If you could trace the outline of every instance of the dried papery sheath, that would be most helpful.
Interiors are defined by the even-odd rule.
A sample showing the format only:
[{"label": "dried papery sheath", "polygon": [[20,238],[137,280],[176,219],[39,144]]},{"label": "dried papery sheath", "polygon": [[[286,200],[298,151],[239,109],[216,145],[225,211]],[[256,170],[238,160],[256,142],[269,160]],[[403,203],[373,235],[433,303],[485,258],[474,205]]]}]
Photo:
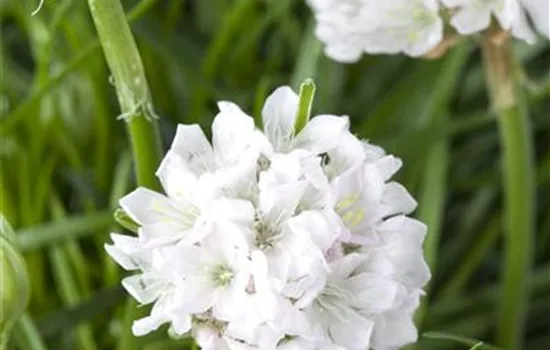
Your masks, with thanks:
[{"label": "dried papery sheath", "polygon": [[[106,250],[122,267],[135,273],[123,280],[124,288],[142,304],[152,304],[150,315],[134,322],[133,332],[142,336],[167,323],[173,336],[193,335],[202,349],[355,350],[400,348],[416,340],[417,334],[412,318],[430,274],[423,257],[422,244],[426,231],[425,225],[407,216],[417,204],[403,186],[390,180],[402,162],[378,147],[357,139],[349,130],[349,119],[344,116],[327,115],[309,116],[312,93],[297,94],[287,86],[276,89],[267,99],[262,112],[264,131],[257,129],[252,118],[233,103],[221,102],[212,126],[212,141],[208,140],[197,125],[179,125],[172,145],[157,172],[166,194],[139,188],[119,201],[126,221],[137,227],[137,238],[115,234]],[[314,85],[307,81],[302,91]]]}]

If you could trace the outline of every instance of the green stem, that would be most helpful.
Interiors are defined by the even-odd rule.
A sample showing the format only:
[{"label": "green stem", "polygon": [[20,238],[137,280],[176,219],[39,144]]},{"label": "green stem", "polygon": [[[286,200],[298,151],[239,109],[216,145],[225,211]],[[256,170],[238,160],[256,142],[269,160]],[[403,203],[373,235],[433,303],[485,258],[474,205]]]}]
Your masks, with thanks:
[{"label": "green stem", "polygon": [[138,184],[153,189],[159,189],[158,181],[155,175],[155,172],[160,163],[161,155],[161,150],[160,135],[157,127],[155,121],[149,121],[141,115],[127,122],[127,124],[132,146],[132,151],[134,158],[136,175]]},{"label": "green stem", "polygon": [[14,338],[21,349],[36,350],[46,350],[47,348],[36,327],[31,317],[27,312],[21,318],[16,325]]},{"label": "green stem", "polygon": [[[96,39],[88,43],[85,48],[68,63],[65,66],[61,72],[46,82],[28,96],[23,103],[19,104],[10,114],[1,120],[0,127],[0,134],[6,134],[28,113],[30,108],[39,101],[68,77],[88,59],[91,55],[96,54],[100,47],[99,41]],[[158,0],[142,0],[130,10],[127,16],[128,22],[131,23],[141,18],[149,8],[153,6]]]},{"label": "green stem", "polygon": [[148,86],[141,58],[124,13],[123,8],[119,0],[88,0],[89,6],[108,65],[111,71],[122,113],[121,117],[127,121],[128,130],[131,140],[134,158],[137,181],[139,185],[155,189],[159,187],[155,174],[155,170],[160,162],[161,152],[160,136],[158,131]]},{"label": "green stem", "polygon": [[472,339],[460,336],[453,335],[439,332],[427,332],[423,334],[423,337],[430,339],[448,340],[463,344],[465,345],[472,346],[471,350],[475,348],[475,349],[492,350],[504,350],[494,346]]},{"label": "green stem", "polygon": [[513,56],[508,43],[498,46],[486,39],[482,45],[488,87],[493,108],[497,115],[503,156],[503,179],[505,198],[505,240],[503,266],[503,275],[499,322],[497,332],[497,341],[500,346],[511,349],[522,349],[521,340],[524,330],[528,299],[527,283],[532,262],[532,249],[534,233],[535,192],[534,188],[533,155],[528,117],[517,82],[517,72]]}]

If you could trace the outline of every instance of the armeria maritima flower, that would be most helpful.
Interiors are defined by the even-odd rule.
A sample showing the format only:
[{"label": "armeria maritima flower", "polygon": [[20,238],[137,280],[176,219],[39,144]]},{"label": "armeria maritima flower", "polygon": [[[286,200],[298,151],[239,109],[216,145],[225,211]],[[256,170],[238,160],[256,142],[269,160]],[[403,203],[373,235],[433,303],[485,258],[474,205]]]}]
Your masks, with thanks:
[{"label": "armeria maritima flower", "polygon": [[[372,0],[307,0],[317,21],[315,32],[320,41],[324,42],[326,55],[340,62],[354,62],[360,59],[363,53],[374,54],[388,54],[403,53],[414,57],[428,55],[442,45],[447,36],[470,35],[488,30],[494,21],[495,26],[519,39],[530,43],[534,42],[536,31],[550,39],[549,18],[549,0],[390,0],[386,1]],[[449,19],[449,23],[445,23],[445,19]],[[445,30],[446,24],[450,30]]]},{"label": "armeria maritima flower", "polygon": [[139,303],[153,305],[150,315],[134,323],[133,332],[142,336],[168,323],[172,335],[192,335],[203,349],[354,350],[399,348],[416,340],[417,334],[412,318],[430,274],[423,257],[422,244],[426,231],[425,225],[407,216],[417,204],[403,186],[390,180],[402,162],[377,147],[355,137],[349,130],[349,120],[346,116],[323,115],[314,117],[297,133],[295,127],[300,99],[289,87],[279,87],[267,100],[262,112],[264,132],[255,127],[253,119],[231,102],[219,102],[220,111],[213,123],[211,144],[197,125],[180,125],[172,145],[157,173],[165,189],[165,195],[141,187],[120,200],[121,206],[139,226],[137,237],[112,234],[113,245],[106,245],[107,251],[123,268],[136,272],[123,280],[123,285]]}]

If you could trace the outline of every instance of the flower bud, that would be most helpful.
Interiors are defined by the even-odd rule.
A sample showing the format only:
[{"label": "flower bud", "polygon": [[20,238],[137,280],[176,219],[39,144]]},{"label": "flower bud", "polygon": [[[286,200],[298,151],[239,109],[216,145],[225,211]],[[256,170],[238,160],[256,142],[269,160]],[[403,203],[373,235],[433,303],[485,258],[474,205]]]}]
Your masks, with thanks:
[{"label": "flower bud", "polygon": [[5,342],[13,325],[21,316],[27,307],[30,292],[28,276],[25,261],[17,249],[15,237],[10,226],[4,218],[0,214],[0,337]]}]

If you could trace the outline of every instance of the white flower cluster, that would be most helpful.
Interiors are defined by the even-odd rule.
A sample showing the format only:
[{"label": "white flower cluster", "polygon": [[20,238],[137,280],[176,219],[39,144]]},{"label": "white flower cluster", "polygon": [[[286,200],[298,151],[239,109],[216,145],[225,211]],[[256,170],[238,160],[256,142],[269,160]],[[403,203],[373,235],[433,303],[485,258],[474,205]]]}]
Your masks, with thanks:
[{"label": "white flower cluster", "polygon": [[459,34],[467,35],[482,31],[490,27],[492,17],[496,18],[500,27],[518,38],[531,43],[536,39],[531,23],[538,32],[550,38],[549,22],[550,18],[549,0],[367,0],[307,0],[317,19],[316,35],[326,46],[326,54],[337,61],[348,62],[357,61],[364,52],[373,54],[380,53],[393,54],[401,52],[411,56],[421,56],[428,53],[444,40],[444,18],[450,18],[450,24]]},{"label": "white flower cluster", "polygon": [[124,288],[141,304],[153,304],[150,315],[133,323],[133,334],[143,335],[168,322],[172,335],[192,334],[203,350],[316,350],[335,350],[396,349],[416,340],[418,334],[411,319],[431,273],[423,258],[422,242],[426,233],[425,225],[406,216],[417,204],[403,186],[389,180],[401,165],[401,161],[350,133],[348,118],[326,115],[314,116],[297,135],[294,127],[300,99],[289,87],[279,87],[267,100],[262,112],[265,134],[255,127],[253,119],[231,102],[219,102],[220,111],[212,124],[212,145],[197,125],[180,125],[172,145],[157,172],[167,196],[141,187],[120,200],[120,206],[140,225],[137,238],[112,233],[113,244],[104,248],[124,268],[138,273],[123,279]]}]

